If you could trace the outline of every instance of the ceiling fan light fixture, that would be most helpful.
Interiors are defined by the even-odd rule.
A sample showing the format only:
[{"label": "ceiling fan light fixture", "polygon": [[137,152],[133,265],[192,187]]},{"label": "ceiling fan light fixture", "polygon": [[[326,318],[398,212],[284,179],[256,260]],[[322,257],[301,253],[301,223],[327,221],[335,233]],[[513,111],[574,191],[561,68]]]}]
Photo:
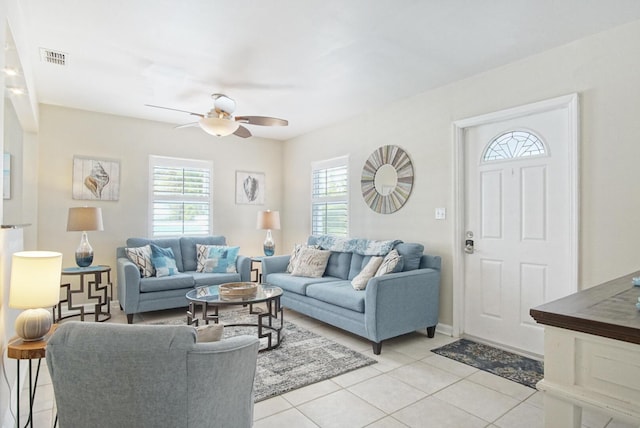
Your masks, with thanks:
[{"label": "ceiling fan light fixture", "polygon": [[239,123],[233,120],[216,117],[204,117],[199,120],[199,124],[202,129],[206,132],[212,135],[219,136],[227,136],[234,133],[238,129],[240,125]]}]

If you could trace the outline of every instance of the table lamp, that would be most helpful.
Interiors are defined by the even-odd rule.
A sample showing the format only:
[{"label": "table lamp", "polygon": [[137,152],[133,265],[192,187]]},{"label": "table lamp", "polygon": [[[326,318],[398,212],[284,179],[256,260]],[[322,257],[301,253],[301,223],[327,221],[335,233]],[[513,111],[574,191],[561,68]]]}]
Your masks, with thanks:
[{"label": "table lamp", "polygon": [[62,263],[62,254],[57,252],[43,251],[25,251],[12,254],[9,306],[18,309],[26,309],[17,318],[15,322],[16,334],[26,341],[34,341],[41,340],[51,328],[52,322],[52,313],[44,307],[52,307],[59,303],[60,282]]},{"label": "table lamp", "polygon": [[271,231],[272,229],[279,230],[280,228],[280,217],[278,211],[267,210],[258,212],[257,219],[257,229],[267,230],[267,234],[263,246],[264,253],[266,256],[270,256],[274,255],[275,251],[275,244],[272,237]]},{"label": "table lamp", "polygon": [[93,261],[94,253],[87,236],[87,231],[103,231],[103,225],[101,208],[93,207],[74,207],[69,209],[68,214],[67,231],[81,231],[82,235],[80,243],[75,253],[76,264],[80,267],[87,267],[91,265]]}]

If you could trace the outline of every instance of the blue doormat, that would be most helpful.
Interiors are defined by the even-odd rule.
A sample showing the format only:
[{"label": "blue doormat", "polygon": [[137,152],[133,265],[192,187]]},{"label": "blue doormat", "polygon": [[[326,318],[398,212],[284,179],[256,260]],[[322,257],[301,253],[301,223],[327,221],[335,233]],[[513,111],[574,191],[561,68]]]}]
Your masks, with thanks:
[{"label": "blue doormat", "polygon": [[461,339],[457,341],[439,348],[433,349],[432,352],[454,360],[494,374],[534,389],[537,382],[543,378],[544,371],[542,362],[493,347],[466,339]]}]

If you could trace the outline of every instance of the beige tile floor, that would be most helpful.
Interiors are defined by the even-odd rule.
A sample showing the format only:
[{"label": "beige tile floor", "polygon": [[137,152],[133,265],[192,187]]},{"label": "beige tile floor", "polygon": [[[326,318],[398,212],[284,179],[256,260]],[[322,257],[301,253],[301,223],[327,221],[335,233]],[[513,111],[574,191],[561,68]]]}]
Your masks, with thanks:
[{"label": "beige tile floor", "polygon": [[[375,358],[379,363],[257,403],[254,412],[254,428],[285,427],[298,428],[335,427],[346,428],[367,427],[371,428],[430,427],[470,428],[475,427],[504,428],[530,428],[543,427],[542,393],[496,376],[434,354],[430,350],[456,340],[450,337],[438,334],[431,340],[425,334],[415,333],[384,342],[380,356],[374,356],[367,341],[294,312],[286,311],[285,319]],[[43,364],[34,409],[34,427],[52,427],[55,412],[53,390],[47,370]],[[586,428],[631,428],[631,426],[590,411],[584,411],[582,426]],[[184,310],[170,310],[137,315],[133,323],[148,322],[184,316]],[[24,410],[28,408],[28,392],[25,388],[21,395],[21,424],[27,420]],[[110,322],[126,323],[126,317],[115,304]]]}]

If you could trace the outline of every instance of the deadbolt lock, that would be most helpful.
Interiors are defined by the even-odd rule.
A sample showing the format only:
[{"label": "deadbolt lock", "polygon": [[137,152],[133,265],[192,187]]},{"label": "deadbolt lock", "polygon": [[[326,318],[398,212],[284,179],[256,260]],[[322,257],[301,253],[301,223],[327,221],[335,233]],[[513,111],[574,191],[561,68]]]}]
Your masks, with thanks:
[{"label": "deadbolt lock", "polygon": [[474,252],[474,243],[473,236],[474,236],[472,231],[467,231],[466,234],[465,246],[464,249],[465,253],[469,254],[473,254]]}]

